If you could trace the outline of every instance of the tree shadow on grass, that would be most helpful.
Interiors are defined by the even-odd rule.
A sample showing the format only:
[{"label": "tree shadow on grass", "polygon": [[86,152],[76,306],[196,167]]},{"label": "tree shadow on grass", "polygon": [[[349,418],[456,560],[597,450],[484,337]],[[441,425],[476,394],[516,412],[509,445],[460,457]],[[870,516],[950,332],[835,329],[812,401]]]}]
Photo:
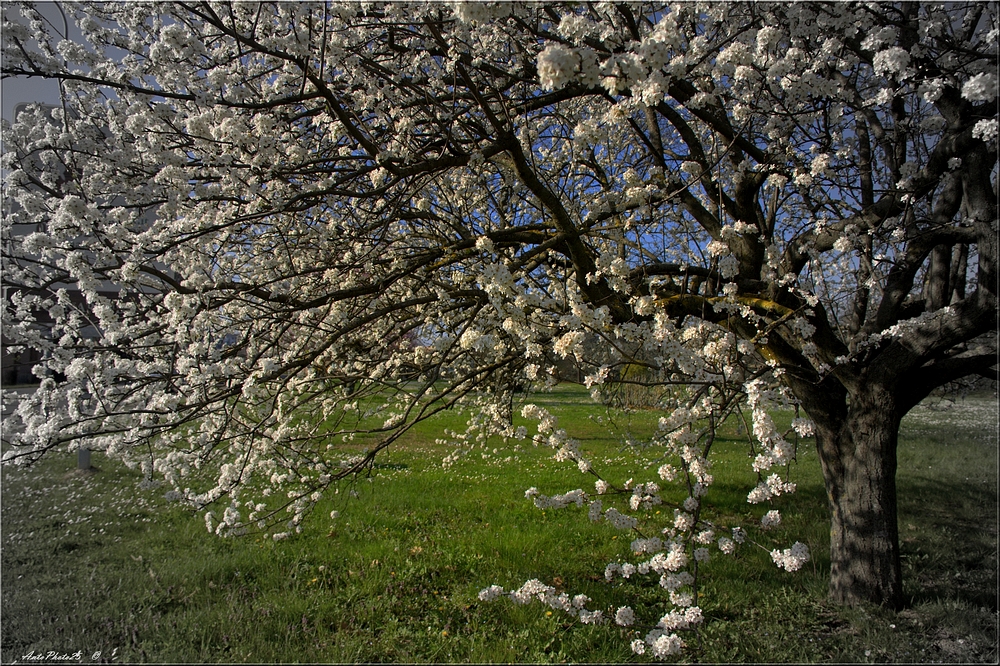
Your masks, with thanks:
[{"label": "tree shadow on grass", "polygon": [[997,488],[978,483],[909,478],[900,486],[899,523],[901,553],[908,606],[944,600],[960,601],[996,612],[998,608],[997,575]]}]

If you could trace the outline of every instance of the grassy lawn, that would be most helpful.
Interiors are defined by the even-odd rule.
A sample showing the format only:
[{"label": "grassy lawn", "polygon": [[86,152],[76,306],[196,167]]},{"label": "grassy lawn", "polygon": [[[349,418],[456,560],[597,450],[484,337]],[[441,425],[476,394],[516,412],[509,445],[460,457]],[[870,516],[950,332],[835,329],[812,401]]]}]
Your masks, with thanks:
[{"label": "grassy lawn", "polygon": [[[634,634],[614,626],[583,626],[540,605],[516,606],[505,599],[480,603],[477,592],[493,583],[515,589],[531,577],[592,599],[590,609],[632,604],[642,619],[655,623],[664,605],[656,580],[606,583],[602,575],[607,562],[631,560],[629,535],[589,521],[581,510],[539,511],[523,495],[530,485],[549,495],[594,485],[572,465],[553,461],[549,450],[490,442],[443,470],[441,460],[452,450],[434,443],[444,427],[461,429],[461,418],[449,413],[423,425],[379,463],[372,476],[344,486],[309,517],[302,534],[277,542],[253,536],[223,540],[208,534],[201,519],[162,499],[164,488],[141,490],[136,475],[94,453],[95,474],[78,474],[71,456],[49,458],[33,471],[2,470],[2,661],[9,664],[30,654],[82,652],[82,661],[174,662],[644,662],[628,648]],[[930,400],[905,419],[899,451],[900,525],[908,609],[898,614],[876,608],[838,609],[826,604],[828,526],[816,453],[806,441],[792,472],[798,492],[775,503],[784,517],[770,547],[799,540],[811,547],[812,561],[796,574],[776,569],[765,549],[745,546],[732,558],[714,552],[701,580],[706,623],[681,660],[711,662],[997,662],[997,422],[995,396],[985,396],[952,403]],[[626,436],[641,442],[661,415],[650,411],[615,416],[619,438],[610,440],[580,390],[561,388],[532,401],[551,409],[609,480],[652,480],[660,462],[654,449],[623,447]],[[723,515],[755,519],[765,510],[744,502],[754,480],[736,426],[727,426],[717,447],[716,482],[708,499]]]}]

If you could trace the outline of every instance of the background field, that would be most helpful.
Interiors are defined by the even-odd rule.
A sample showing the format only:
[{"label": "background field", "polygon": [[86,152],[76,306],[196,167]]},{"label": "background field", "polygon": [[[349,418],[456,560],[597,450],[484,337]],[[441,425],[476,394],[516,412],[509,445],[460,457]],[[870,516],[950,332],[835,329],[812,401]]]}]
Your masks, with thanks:
[{"label": "background field", "polygon": [[[582,510],[538,511],[523,495],[530,485],[550,495],[593,484],[574,467],[552,461],[548,450],[491,443],[443,470],[441,461],[452,449],[434,444],[443,427],[460,427],[462,417],[452,414],[430,421],[380,461],[372,476],[345,487],[311,516],[302,534],[280,543],[256,537],[224,540],[208,535],[200,518],[164,501],[163,488],[139,489],[137,476],[94,453],[95,474],[79,474],[70,455],[49,458],[33,471],[2,470],[2,661],[9,664],[33,653],[82,651],[82,661],[231,662],[643,662],[627,647],[634,634],[613,626],[582,626],[541,606],[477,601],[478,590],[495,583],[513,589],[532,577],[593,599],[591,609],[631,603],[641,618],[653,622],[664,612],[656,581],[606,584],[602,575],[606,562],[627,559],[630,536],[588,521]],[[764,548],[744,547],[734,559],[716,555],[704,570],[702,606],[708,620],[682,659],[709,662],[996,662],[997,656],[997,413],[995,394],[957,400],[929,400],[905,419],[899,453],[900,524],[908,610],[895,614],[878,608],[838,609],[824,604],[828,572],[826,511],[815,451],[804,441],[792,473],[799,492],[775,504],[785,519],[767,547],[805,541],[814,559],[795,575],[776,569]],[[564,387],[531,400],[550,408],[611,480],[651,480],[659,463],[656,450],[622,446],[623,439],[641,440],[654,426],[658,413],[609,414],[588,404],[581,390]],[[724,515],[754,519],[764,510],[744,502],[752,483],[746,445],[735,424],[726,425],[710,500]],[[613,417],[620,438],[610,440],[595,419]]]}]

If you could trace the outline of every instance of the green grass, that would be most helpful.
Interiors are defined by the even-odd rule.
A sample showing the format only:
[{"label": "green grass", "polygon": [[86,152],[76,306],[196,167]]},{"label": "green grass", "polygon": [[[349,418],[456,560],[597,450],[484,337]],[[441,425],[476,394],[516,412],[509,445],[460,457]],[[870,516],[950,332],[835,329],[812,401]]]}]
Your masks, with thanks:
[{"label": "green grass", "polygon": [[[8,663],[50,650],[128,662],[644,662],[627,647],[634,634],[613,626],[584,626],[539,605],[516,606],[507,600],[480,603],[477,591],[493,583],[514,589],[531,577],[592,598],[591,609],[631,603],[643,618],[655,623],[665,604],[655,584],[603,582],[605,563],[629,558],[630,536],[588,521],[576,508],[541,512],[523,497],[530,485],[549,495],[593,484],[573,466],[552,461],[548,450],[491,443],[443,470],[439,461],[451,450],[434,444],[443,427],[460,428],[461,418],[448,413],[422,426],[380,461],[373,476],[344,486],[309,517],[301,534],[279,543],[254,536],[223,540],[208,534],[200,518],[162,500],[163,489],[138,490],[139,477],[94,453],[95,474],[75,473],[71,457],[50,457],[34,470],[3,469],[2,501],[2,661]],[[900,523],[908,609],[898,614],[872,607],[845,610],[826,605],[828,523],[815,451],[805,442],[792,475],[800,486],[794,497],[780,499],[783,521],[773,544],[808,543],[814,559],[794,575],[777,569],[763,549],[743,547],[733,559],[716,554],[701,576],[705,625],[682,659],[709,662],[995,662],[997,658],[997,455],[995,403],[988,397],[940,409],[918,408],[904,423],[899,456]],[[654,449],[628,449],[606,435],[580,390],[562,388],[535,401],[550,408],[611,480],[652,478],[659,463]],[[763,511],[744,502],[753,478],[735,426],[717,443],[716,483],[709,498],[723,515],[755,519]],[[658,413],[641,411],[617,417],[619,436],[641,439],[653,429]]]}]

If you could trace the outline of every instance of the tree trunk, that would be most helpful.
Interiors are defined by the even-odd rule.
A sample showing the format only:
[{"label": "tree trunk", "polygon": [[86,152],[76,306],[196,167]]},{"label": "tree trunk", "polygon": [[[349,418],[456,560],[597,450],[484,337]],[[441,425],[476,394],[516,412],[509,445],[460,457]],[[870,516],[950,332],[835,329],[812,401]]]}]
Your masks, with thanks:
[{"label": "tree trunk", "polygon": [[896,451],[900,418],[891,391],[871,385],[853,396],[843,417],[823,424],[817,422],[817,447],[820,455],[831,514],[831,567],[830,596],[834,602],[847,605],[870,602],[900,609],[903,603],[901,568],[899,550],[895,477],[896,471]]},{"label": "tree trunk", "polygon": [[947,305],[951,294],[949,280],[952,272],[951,268],[952,247],[944,245],[938,245],[932,250],[924,287],[925,309],[929,311],[935,311]]},{"label": "tree trunk", "polygon": [[966,285],[968,265],[968,244],[962,243],[955,245],[952,253],[951,268],[951,275],[949,279],[949,284],[952,291],[950,300],[950,304],[954,304],[966,297]]}]

